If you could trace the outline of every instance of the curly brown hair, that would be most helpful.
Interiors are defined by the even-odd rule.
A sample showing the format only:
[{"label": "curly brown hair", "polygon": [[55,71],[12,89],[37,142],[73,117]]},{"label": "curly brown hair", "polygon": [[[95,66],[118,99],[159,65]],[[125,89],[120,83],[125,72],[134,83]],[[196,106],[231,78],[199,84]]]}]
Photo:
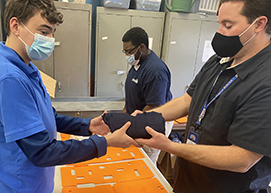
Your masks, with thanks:
[{"label": "curly brown hair", "polygon": [[63,21],[63,15],[59,12],[57,10],[54,4],[54,0],[8,0],[6,3],[5,7],[4,18],[4,28],[7,35],[8,37],[10,33],[10,23],[11,18],[16,17],[20,23],[27,23],[29,19],[35,15],[36,13],[40,13],[42,17],[46,19],[52,24],[61,24]]}]

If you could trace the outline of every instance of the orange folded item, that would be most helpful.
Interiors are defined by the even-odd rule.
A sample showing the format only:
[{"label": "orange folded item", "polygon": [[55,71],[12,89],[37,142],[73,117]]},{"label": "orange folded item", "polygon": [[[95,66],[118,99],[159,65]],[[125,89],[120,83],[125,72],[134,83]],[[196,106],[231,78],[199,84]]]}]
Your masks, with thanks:
[{"label": "orange folded item", "polygon": [[110,185],[100,185],[102,186],[97,186],[89,188],[85,188],[71,187],[65,187],[62,189],[62,193],[115,193],[112,186]]},{"label": "orange folded item", "polygon": [[125,149],[121,148],[111,147],[109,147],[108,146],[106,155],[105,155],[101,157],[86,161],[68,165],[66,166],[72,165],[78,167],[84,166],[88,166],[89,164],[98,163],[110,162],[126,160],[136,159],[145,157],[143,153],[136,147],[134,146],[130,146],[130,147]]},{"label": "orange folded item", "polygon": [[150,178],[148,179],[140,180],[125,182],[114,184],[113,188],[115,193],[167,193],[167,192],[163,186],[161,184],[156,178]]},{"label": "orange folded item", "polygon": [[69,186],[75,186],[81,184],[86,184],[90,183],[99,184],[108,183],[121,182],[141,179],[150,178],[154,176],[154,175],[146,164],[143,160],[132,160],[134,161],[119,162],[113,163],[95,164],[83,167],[64,167],[60,168],[61,172],[62,182],[62,187]]},{"label": "orange folded item", "polygon": [[174,123],[175,124],[180,124],[188,122],[187,121],[187,116],[183,117],[180,118],[175,120]]}]

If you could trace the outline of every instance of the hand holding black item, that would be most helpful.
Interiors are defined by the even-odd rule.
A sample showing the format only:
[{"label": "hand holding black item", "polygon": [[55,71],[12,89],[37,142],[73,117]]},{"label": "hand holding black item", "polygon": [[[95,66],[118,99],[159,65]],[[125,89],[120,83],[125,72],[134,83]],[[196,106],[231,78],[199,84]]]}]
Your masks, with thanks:
[{"label": "hand holding black item", "polygon": [[165,134],[165,119],[163,118],[161,113],[151,112],[144,112],[144,113],[133,116],[128,114],[118,113],[107,113],[102,116],[105,123],[109,126],[110,130],[112,133],[122,127],[122,126],[128,121],[132,122],[130,127],[126,132],[126,134],[135,139],[136,138],[141,138],[150,139],[151,135],[145,130],[145,127],[148,126],[154,129],[154,130],[163,134]]}]

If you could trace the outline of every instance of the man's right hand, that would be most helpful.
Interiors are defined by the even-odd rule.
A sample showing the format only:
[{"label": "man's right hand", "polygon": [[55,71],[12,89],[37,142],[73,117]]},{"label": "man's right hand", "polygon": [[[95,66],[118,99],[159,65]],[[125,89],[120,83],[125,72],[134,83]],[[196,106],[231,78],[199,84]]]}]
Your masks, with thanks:
[{"label": "man's right hand", "polygon": [[116,147],[127,148],[133,145],[137,147],[141,147],[133,138],[129,137],[126,133],[127,129],[130,127],[131,123],[132,122],[127,122],[126,124],[119,129],[117,130],[113,133],[109,135],[105,136],[105,137],[107,141],[107,146],[110,147]]}]

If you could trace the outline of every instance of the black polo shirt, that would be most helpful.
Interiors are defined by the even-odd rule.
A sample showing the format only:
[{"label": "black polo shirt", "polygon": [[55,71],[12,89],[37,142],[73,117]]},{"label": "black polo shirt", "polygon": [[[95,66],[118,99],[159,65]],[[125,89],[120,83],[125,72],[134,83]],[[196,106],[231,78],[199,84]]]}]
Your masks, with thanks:
[{"label": "black polo shirt", "polygon": [[[194,193],[208,192],[209,193],[242,193],[255,192],[252,190],[266,189],[271,179],[271,78],[271,46],[269,45],[253,57],[243,63],[238,65],[233,68],[229,68],[231,61],[225,62],[215,55],[205,64],[190,86],[187,92],[192,98],[187,125],[188,128],[196,123],[203,104],[209,93],[214,82],[221,70],[223,70],[208,100],[210,101],[221,88],[237,73],[238,77],[208,108],[206,114],[201,123],[201,128],[202,133],[199,144],[226,146],[232,144],[265,156],[246,173],[238,173],[213,169],[196,164],[180,158],[177,161],[174,170],[175,192]],[[186,128],[186,137],[188,132]]]}]

